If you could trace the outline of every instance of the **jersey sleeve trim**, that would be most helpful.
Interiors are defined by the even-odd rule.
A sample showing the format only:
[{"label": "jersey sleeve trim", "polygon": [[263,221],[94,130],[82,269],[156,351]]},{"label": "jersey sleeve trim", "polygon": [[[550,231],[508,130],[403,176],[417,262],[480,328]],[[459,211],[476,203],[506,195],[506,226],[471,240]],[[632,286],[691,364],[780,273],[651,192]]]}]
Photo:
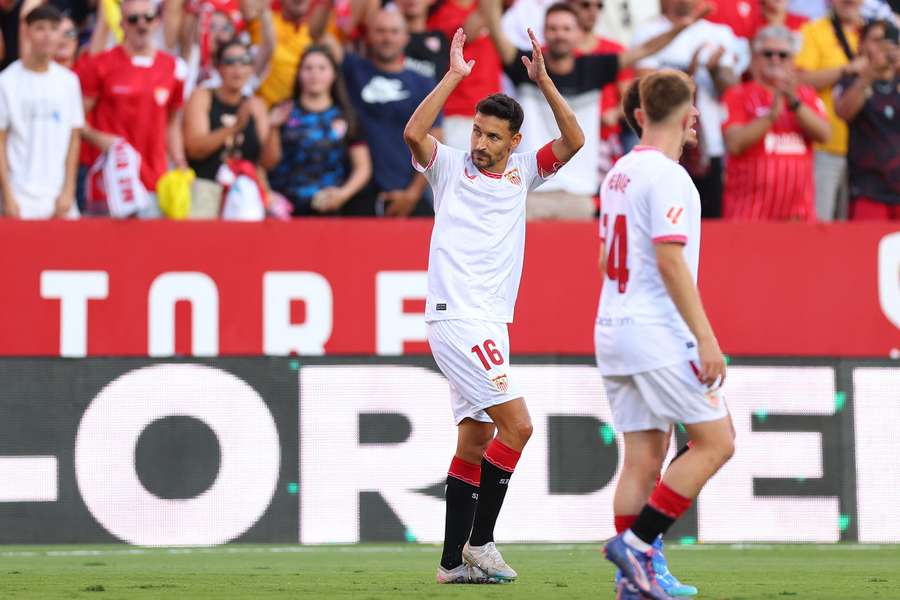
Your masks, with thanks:
[{"label": "jersey sleeve trim", "polygon": [[652,238],[652,244],[667,243],[673,243],[686,244],[688,240],[687,236],[683,235],[665,235]]},{"label": "jersey sleeve trim", "polygon": [[539,176],[545,179],[556,173],[565,163],[559,160],[552,149],[553,141],[547,143],[536,152],[536,159]]},{"label": "jersey sleeve trim", "polygon": [[412,165],[415,170],[422,173],[432,168],[435,162],[438,151],[439,144],[435,139],[432,154],[426,166],[423,166],[419,164],[414,155],[411,158]]}]

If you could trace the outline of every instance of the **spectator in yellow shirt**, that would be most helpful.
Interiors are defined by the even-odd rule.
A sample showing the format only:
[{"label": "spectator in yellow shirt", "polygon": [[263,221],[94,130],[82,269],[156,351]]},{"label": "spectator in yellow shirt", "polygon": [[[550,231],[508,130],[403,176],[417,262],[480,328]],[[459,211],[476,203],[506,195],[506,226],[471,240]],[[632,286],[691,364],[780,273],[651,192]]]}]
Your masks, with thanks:
[{"label": "spectator in yellow shirt", "polygon": [[830,221],[836,218],[845,218],[847,207],[847,165],[848,131],[846,123],[835,114],[832,87],[845,76],[858,74],[865,61],[856,55],[858,44],[858,29],[862,24],[860,10],[863,0],[832,0],[832,13],[807,24],[801,29],[802,47],[795,60],[801,82],[814,87],[825,105],[832,133],[828,141],[815,145],[815,164],[816,212],[819,221]]},{"label": "spectator in yellow shirt", "polygon": [[[256,93],[270,106],[291,98],[295,82],[295,78],[301,58],[306,49],[319,39],[324,32],[330,13],[330,2],[318,0],[281,0],[280,10],[273,11],[272,17],[275,33],[275,46],[271,59],[269,72]],[[257,20],[248,25],[254,44],[261,38],[261,25]]]}]

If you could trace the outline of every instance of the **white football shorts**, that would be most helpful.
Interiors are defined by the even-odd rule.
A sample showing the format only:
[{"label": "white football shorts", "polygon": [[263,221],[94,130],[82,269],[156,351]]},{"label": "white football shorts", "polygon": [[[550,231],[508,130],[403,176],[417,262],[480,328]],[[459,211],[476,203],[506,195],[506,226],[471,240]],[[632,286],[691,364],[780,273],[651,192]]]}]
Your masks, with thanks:
[{"label": "white football shorts", "polygon": [[707,386],[701,382],[695,370],[698,363],[686,361],[677,364],[631,375],[615,376],[604,376],[603,379],[612,412],[615,429],[620,432],[633,432],[657,429],[666,432],[675,423],[693,424],[718,420],[728,415],[724,394],[720,388]]},{"label": "white football shorts", "polygon": [[522,397],[510,373],[508,329],[506,323],[463,319],[436,320],[427,324],[427,338],[436,363],[449,382],[453,417],[458,425],[465,417],[484,422],[492,422],[484,409]]}]

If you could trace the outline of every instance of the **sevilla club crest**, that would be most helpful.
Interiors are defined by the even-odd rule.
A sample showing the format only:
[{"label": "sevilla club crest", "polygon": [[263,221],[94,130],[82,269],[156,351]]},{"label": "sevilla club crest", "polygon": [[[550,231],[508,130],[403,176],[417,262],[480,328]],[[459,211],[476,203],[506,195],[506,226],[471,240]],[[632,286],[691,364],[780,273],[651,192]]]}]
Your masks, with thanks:
[{"label": "sevilla club crest", "polygon": [[498,391],[505,393],[508,391],[508,378],[506,374],[502,374],[492,378],[491,381]]},{"label": "sevilla club crest", "polygon": [[170,93],[168,89],[161,87],[155,87],[154,90],[154,99],[158,105],[158,106],[163,107],[166,103],[169,98]]},{"label": "sevilla club crest", "polygon": [[516,186],[521,186],[521,180],[517,167],[504,174],[504,177],[512,184]]}]

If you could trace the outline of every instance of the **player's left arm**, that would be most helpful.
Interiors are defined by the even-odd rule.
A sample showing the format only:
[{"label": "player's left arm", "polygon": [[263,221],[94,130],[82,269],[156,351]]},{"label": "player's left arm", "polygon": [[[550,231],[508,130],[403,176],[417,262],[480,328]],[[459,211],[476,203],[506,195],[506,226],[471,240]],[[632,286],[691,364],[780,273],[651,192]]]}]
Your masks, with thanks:
[{"label": "player's left arm", "polygon": [[698,5],[693,13],[677,19],[673,22],[672,28],[634,47],[627,49],[618,55],[619,59],[619,69],[624,70],[644,58],[654,55],[672,42],[685,29],[711,12],[712,7],[704,2]]},{"label": "player's left arm", "polygon": [[460,27],[454,35],[451,45],[450,56],[450,68],[438,84],[426,97],[416,109],[410,118],[403,132],[404,141],[410,148],[414,159],[419,165],[428,166],[435,152],[437,141],[430,133],[441,110],[450,94],[471,71],[475,63],[474,59],[466,61],[463,56],[463,47],[467,36]]},{"label": "player's left arm", "polygon": [[[547,72],[540,46],[533,31],[529,27],[528,32],[532,45],[532,57],[523,56],[522,61],[526,68],[529,77],[540,89],[552,111],[560,132],[560,137],[553,141],[551,147],[555,159],[552,164],[560,163],[564,164],[571,159],[584,144],[585,137],[574,112],[557,89]],[[543,149],[538,154],[538,163],[541,164],[541,156]]]}]

